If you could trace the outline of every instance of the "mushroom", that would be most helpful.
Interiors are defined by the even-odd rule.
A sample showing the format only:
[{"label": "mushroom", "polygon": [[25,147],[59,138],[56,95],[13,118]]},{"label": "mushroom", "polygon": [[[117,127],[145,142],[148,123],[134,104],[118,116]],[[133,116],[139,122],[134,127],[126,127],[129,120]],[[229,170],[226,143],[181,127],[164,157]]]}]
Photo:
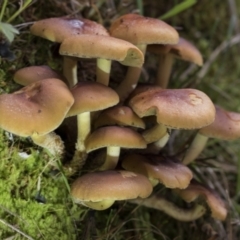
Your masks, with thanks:
[{"label": "mushroom", "polygon": [[65,77],[60,74],[56,71],[55,71],[48,66],[44,65],[40,66],[31,66],[20,69],[16,71],[13,78],[15,82],[21,85],[26,86],[37,81],[50,78],[55,78],[63,80],[66,84],[66,80]]},{"label": "mushroom", "polygon": [[[101,35],[109,35],[106,29],[101,25],[93,21],[87,19],[79,18],[68,17],[64,16],[66,17],[61,17],[51,18],[40,20],[36,22],[32,25],[30,29],[31,33],[37,36],[44,38],[53,42],[62,43],[64,39],[69,37],[78,35],[82,34]],[[67,78],[70,87],[74,86],[77,82],[77,59],[70,57],[64,57],[63,60],[64,61],[63,66],[63,74]]]},{"label": "mushroom", "polygon": [[113,203],[117,200],[124,200],[138,198],[136,197],[144,198],[148,197],[152,191],[152,186],[148,179],[142,175],[131,172],[125,171],[104,171],[100,172],[89,173],[78,178],[71,186],[71,195],[74,202],[98,210],[104,210],[112,206]]},{"label": "mushroom", "polygon": [[145,124],[143,120],[136,115],[132,110],[132,109],[126,106],[115,106],[101,112],[99,116],[97,118],[94,123],[95,128],[99,128],[99,127],[111,125],[128,126],[144,129],[145,128]]},{"label": "mushroom", "polygon": [[162,211],[175,219],[181,221],[188,222],[196,220],[203,216],[206,211],[204,207],[200,205],[196,205],[192,208],[188,209],[180,208],[173,203],[162,197],[158,195],[151,195],[151,196],[145,199],[137,199],[129,200],[130,203],[138,204],[139,205],[144,206]]},{"label": "mushroom", "polygon": [[198,90],[194,89],[163,89],[159,87],[152,86],[137,94],[129,100],[129,105],[138,116],[142,118],[147,116],[156,115],[157,120],[158,124],[164,126],[157,126],[158,130],[159,136],[156,136],[155,127],[146,131],[143,135],[148,144],[150,143],[158,138],[159,140],[156,144],[161,146],[165,145],[160,141],[164,139],[164,143],[165,141],[164,136],[169,135],[167,129],[197,129],[206,126],[210,124],[214,121],[215,115],[215,108],[212,102],[206,94]]},{"label": "mushroom", "polygon": [[126,170],[138,173],[148,177],[154,187],[160,182],[167,188],[178,188],[182,189],[186,188],[189,184],[192,177],[192,173],[189,168],[187,168],[180,162],[172,158],[168,157],[159,156],[153,155],[148,155],[130,154],[125,157],[121,162],[122,167]]},{"label": "mushroom", "polygon": [[119,61],[122,65],[137,67],[141,67],[144,61],[144,57],[141,51],[137,47],[130,43],[126,41],[109,36],[93,35],[83,34],[85,35],[80,35],[71,37],[64,40],[61,45],[59,51],[61,55],[82,58],[97,58],[97,77],[96,81],[105,85],[109,85],[109,77],[111,68],[111,64],[112,60]]},{"label": "mushroom", "polygon": [[187,202],[191,202],[196,200],[197,199],[202,197],[204,199],[211,210],[213,219],[214,218],[223,221],[226,219],[227,215],[227,210],[225,205],[223,201],[219,196],[214,190],[207,187],[200,183],[195,180],[192,180],[192,181],[186,189],[181,189],[183,190],[177,189],[175,190],[178,195]]},{"label": "mushroom", "polygon": [[102,84],[94,82],[80,82],[74,86],[71,90],[71,92],[74,98],[74,103],[67,114],[67,117],[73,116],[77,116],[78,138],[77,136],[76,150],[72,161],[71,162],[72,167],[76,163],[80,168],[84,165],[86,158],[86,151],[85,140],[89,135],[91,131],[91,118],[90,113],[96,111],[102,110],[115,105],[119,102],[119,98],[116,92],[110,88]]},{"label": "mushroom", "polygon": [[86,139],[86,149],[87,153],[100,148],[107,147],[107,152],[105,161],[103,165],[98,170],[107,170],[114,169],[116,166],[119,158],[120,152],[120,148],[146,148],[146,143],[142,136],[133,130],[129,128],[113,126],[109,126],[107,127],[103,127],[96,130]]},{"label": "mushroom", "polygon": [[240,114],[236,112],[231,112],[227,111],[216,105],[215,106],[216,112],[216,116],[214,122],[211,124],[207,126],[200,129],[197,133],[195,137],[187,150],[185,155],[183,159],[183,163],[187,165],[197,158],[204,148],[209,138],[215,138],[225,140],[234,140],[239,138],[240,136]]},{"label": "mushroom", "polygon": [[[143,53],[145,56],[145,51],[148,44],[175,44],[178,42],[179,38],[177,31],[174,28],[162,21],[157,19],[145,17],[135,14],[126,14],[115,20],[110,27],[109,31],[111,36],[125,40],[130,42],[138,47]],[[135,88],[137,84],[141,71],[141,67],[129,67],[125,78],[116,89],[120,97],[122,103]]]},{"label": "mushroom", "polygon": [[22,137],[31,137],[34,143],[49,150],[49,152],[55,155],[62,154],[64,147],[63,143],[59,136],[52,132],[54,130],[61,124],[71,106],[72,106],[74,100],[72,95],[68,89],[65,83],[58,79],[50,78],[52,79],[47,79],[33,83],[11,94],[4,94],[0,95],[0,127],[7,131]]},{"label": "mushroom", "polygon": [[174,59],[176,58],[194,63],[199,66],[202,66],[203,62],[202,56],[198,49],[191,43],[185,39],[183,38],[179,38],[179,42],[177,44],[171,45],[170,44],[164,45],[157,44],[149,45],[147,50],[156,54],[159,54],[159,61],[156,82],[155,80],[155,84],[163,88],[167,88],[171,72]]}]

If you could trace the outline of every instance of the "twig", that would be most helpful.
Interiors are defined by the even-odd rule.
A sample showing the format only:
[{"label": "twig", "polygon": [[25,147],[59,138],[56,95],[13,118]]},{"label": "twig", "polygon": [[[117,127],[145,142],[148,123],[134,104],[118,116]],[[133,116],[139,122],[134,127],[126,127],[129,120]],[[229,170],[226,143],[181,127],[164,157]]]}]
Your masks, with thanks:
[{"label": "twig", "polygon": [[0,223],[2,223],[13,230],[17,232],[25,237],[30,240],[35,240],[33,238],[27,235],[12,225],[1,219],[0,218]]},{"label": "twig", "polygon": [[231,47],[236,44],[240,43],[240,34],[238,34],[234,36],[229,40],[224,41],[213,51],[208,60],[203,66],[201,70],[199,72],[197,76],[198,80],[198,81],[202,79],[206,74],[210,67],[220,54],[222,52],[226,49],[226,48]]}]

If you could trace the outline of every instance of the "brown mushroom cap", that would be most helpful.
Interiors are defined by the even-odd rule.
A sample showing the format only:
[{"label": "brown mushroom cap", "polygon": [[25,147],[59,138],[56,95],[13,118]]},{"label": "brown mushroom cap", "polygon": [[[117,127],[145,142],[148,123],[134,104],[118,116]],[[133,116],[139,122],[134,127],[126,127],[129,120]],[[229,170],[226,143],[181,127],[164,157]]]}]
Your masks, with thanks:
[{"label": "brown mushroom cap", "polygon": [[48,66],[44,65],[40,66],[32,66],[23,68],[16,71],[13,78],[15,82],[21,85],[25,86],[37,81],[50,78],[54,78],[61,79],[65,81],[66,81],[64,77],[59,73],[55,71]]},{"label": "brown mushroom cap", "polygon": [[221,220],[225,220],[227,215],[227,211],[226,207],[224,203],[217,193],[214,190],[207,187],[193,179],[189,186],[185,189],[181,190],[176,190],[176,191],[180,196],[182,198],[186,201],[189,202],[195,201],[197,198],[202,197],[205,199],[212,213],[212,217]]},{"label": "brown mushroom cap", "polygon": [[200,66],[202,66],[203,62],[202,56],[198,49],[191,43],[185,39],[183,38],[179,38],[179,42],[176,44],[172,45],[166,44],[168,45],[162,45],[158,44],[148,45],[148,50],[156,54],[171,54],[175,57],[186,61],[192,62]]},{"label": "brown mushroom cap", "polygon": [[81,58],[100,58],[119,61],[121,64],[129,66],[137,67],[141,67],[144,61],[144,57],[141,51],[137,47],[130,43],[120,39],[114,38],[109,36],[93,35],[84,34],[82,35],[70,37],[64,40],[60,47],[59,51],[61,55],[64,55]]},{"label": "brown mushroom cap", "polygon": [[192,173],[189,168],[184,165],[178,161],[173,159],[152,155],[143,156],[138,154],[131,154],[127,156],[122,160],[122,167],[127,170],[141,174],[153,180],[157,180],[168,188],[178,188],[182,189],[186,188],[189,184],[192,177]]},{"label": "brown mushroom cap", "polygon": [[112,106],[117,104],[119,101],[119,97],[115,91],[108,87],[102,84],[95,82],[80,82],[74,86],[71,90],[71,92],[75,100],[74,104],[72,106],[67,115],[68,117],[77,115],[78,114],[85,112],[89,112],[98,111]]},{"label": "brown mushroom cap", "polygon": [[114,126],[110,126],[106,127],[103,127],[96,130],[87,138],[85,143],[87,152],[90,152],[97,149],[110,146],[116,146],[126,148],[146,148],[146,143],[142,136],[140,134],[129,128],[126,128]]},{"label": "brown mushroom cap", "polygon": [[55,18],[50,18],[41,20],[36,22],[32,25],[30,29],[31,33],[37,36],[44,38],[53,42],[56,42],[61,43],[65,38],[76,35],[83,34],[105,35],[109,35],[106,29],[101,25],[93,21],[86,19],[81,18],[63,17],[57,17]]},{"label": "brown mushroom cap", "polygon": [[111,36],[125,40],[132,43],[136,45],[141,44],[151,44],[155,43],[170,44],[177,44],[179,37],[177,32],[174,28],[162,21],[157,19],[145,17],[135,14],[126,14],[115,20],[110,27],[109,31]]},{"label": "brown mushroom cap", "polygon": [[225,140],[234,140],[240,137],[240,113],[234,112],[230,112],[223,109],[218,106],[215,105],[216,111],[216,115],[215,119],[213,123],[199,130],[199,133],[205,136],[210,137],[217,138]]},{"label": "brown mushroom cap", "polygon": [[215,115],[215,108],[212,102],[208,96],[204,93],[198,90],[194,89],[163,89],[159,87],[155,87],[157,88],[152,88],[133,97],[129,102],[130,106],[136,114],[140,117],[148,116],[152,115],[156,115],[158,123],[161,123],[168,127],[173,128],[178,128],[189,129],[200,128],[206,126],[210,124],[214,121]]},{"label": "brown mushroom cap", "polygon": [[34,134],[43,135],[52,131],[60,125],[72,105],[74,100],[72,95],[65,84],[60,80],[52,78],[53,79],[47,79],[33,83],[11,94],[4,94],[0,95],[0,127],[7,131],[11,132],[20,136],[27,137]]},{"label": "brown mushroom cap", "polygon": [[[146,198],[151,194],[152,190],[152,186],[148,179],[142,175],[126,171],[104,171],[100,172],[89,173],[80,177],[72,184],[71,189],[71,195],[74,201],[81,204],[88,206],[88,201],[91,207],[98,210],[103,210],[109,207],[113,204],[115,200],[122,200],[138,198]],[[105,206],[104,202],[104,201],[108,200],[113,201]],[[97,205],[92,204],[97,202]]]},{"label": "brown mushroom cap", "polygon": [[145,129],[145,124],[143,120],[136,115],[132,110],[132,109],[126,106],[115,106],[105,110],[99,115],[94,124],[95,128],[97,128],[103,126],[110,125],[129,126]]}]

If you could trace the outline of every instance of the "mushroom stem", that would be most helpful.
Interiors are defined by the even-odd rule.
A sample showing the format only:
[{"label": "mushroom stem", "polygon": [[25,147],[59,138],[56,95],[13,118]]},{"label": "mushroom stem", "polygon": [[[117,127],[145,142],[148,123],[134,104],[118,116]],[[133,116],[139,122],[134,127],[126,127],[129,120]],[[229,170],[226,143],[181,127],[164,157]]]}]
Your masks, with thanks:
[{"label": "mushroom stem", "polygon": [[176,205],[172,203],[161,197],[158,197],[154,195],[144,200],[140,199],[137,199],[131,200],[128,202],[141,205],[159,210],[163,211],[163,212],[177,220],[186,222],[193,221],[199,218],[204,214],[206,210],[203,206],[199,205],[195,205],[193,208],[189,209],[185,209],[177,207]]},{"label": "mushroom stem", "polygon": [[85,147],[85,140],[89,134],[91,130],[91,120],[90,112],[83,112],[85,113],[78,114],[77,117],[78,135],[76,147],[77,151],[84,152],[86,148]]},{"label": "mushroom stem", "polygon": [[99,169],[100,171],[109,170],[115,169],[116,165],[117,165],[120,153],[120,147],[112,146],[111,147],[107,147],[107,153],[106,158],[104,163]]},{"label": "mushroom stem", "polygon": [[78,81],[77,76],[77,61],[74,59],[76,58],[64,56],[63,59],[63,74],[66,78],[68,82],[68,84],[70,88],[74,86]]},{"label": "mushroom stem", "polygon": [[159,63],[157,72],[157,76],[155,84],[163,88],[167,88],[171,72],[173,63],[174,62],[174,58],[171,54],[167,54],[163,55],[163,54],[159,56]]},{"label": "mushroom stem", "polygon": [[44,148],[49,151],[52,155],[56,156],[60,156],[63,154],[64,150],[64,144],[60,137],[56,133],[52,132],[49,133],[45,135],[39,135],[36,133],[34,133],[31,137],[33,141],[35,144]]},{"label": "mushroom stem", "polygon": [[96,77],[96,82],[103,84],[107,86],[109,85],[109,80],[110,76],[111,66],[112,61],[107,59],[99,58],[98,60],[97,58],[97,62]]},{"label": "mushroom stem", "polygon": [[78,170],[82,169],[83,165],[84,165],[87,158],[87,156],[85,144],[85,140],[89,134],[91,130],[90,116],[90,112],[83,112],[85,113],[78,114],[77,117],[77,126],[78,130],[76,147],[74,155],[70,163],[66,167],[65,165],[66,172],[68,175],[72,175]]},{"label": "mushroom stem", "polygon": [[[120,98],[120,101],[123,102],[126,100],[129,95],[136,87],[141,74],[141,69],[143,68],[133,67],[128,67],[128,69],[126,75],[124,79],[119,85],[116,90]],[[138,44],[140,45],[135,45],[142,51],[143,55],[145,55],[146,49],[147,44]]]},{"label": "mushroom stem", "polygon": [[187,151],[183,159],[183,164],[187,165],[189,164],[197,158],[203,150],[209,138],[199,133],[197,133],[197,134],[193,140],[191,144],[187,150]]},{"label": "mushroom stem", "polygon": [[169,139],[170,135],[169,136],[168,130],[166,126],[162,124],[156,124],[156,125],[149,129],[144,131],[142,134],[143,137],[148,144],[152,143],[151,146],[152,151],[157,152],[163,148],[167,143]]}]

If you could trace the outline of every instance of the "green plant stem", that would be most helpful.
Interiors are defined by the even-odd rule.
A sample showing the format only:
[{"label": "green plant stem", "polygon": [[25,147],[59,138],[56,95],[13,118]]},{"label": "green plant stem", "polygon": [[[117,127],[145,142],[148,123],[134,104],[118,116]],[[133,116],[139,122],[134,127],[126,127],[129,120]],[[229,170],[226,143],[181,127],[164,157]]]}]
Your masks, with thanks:
[{"label": "green plant stem", "polygon": [[32,3],[32,0],[26,0],[28,1],[24,2],[23,6],[18,9],[6,22],[9,23],[12,21],[23,11]]},{"label": "green plant stem", "polygon": [[5,11],[8,1],[9,0],[4,0],[3,5],[1,9],[0,16],[0,23],[2,21],[3,15]]}]

